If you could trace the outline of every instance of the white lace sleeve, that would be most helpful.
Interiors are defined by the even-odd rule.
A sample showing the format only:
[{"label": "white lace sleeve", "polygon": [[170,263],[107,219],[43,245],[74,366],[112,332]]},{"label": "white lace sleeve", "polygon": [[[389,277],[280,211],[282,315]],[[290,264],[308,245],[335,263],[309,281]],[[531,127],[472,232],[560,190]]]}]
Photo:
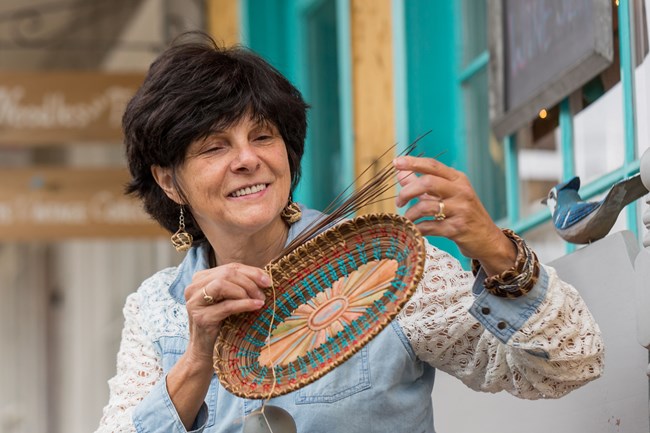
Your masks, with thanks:
[{"label": "white lace sleeve", "polygon": [[140,293],[132,293],[127,299],[124,309],[125,323],[120,347],[117,358],[117,374],[109,380],[110,396],[108,404],[104,409],[102,418],[97,433],[131,433],[136,431],[132,421],[132,413],[134,408],[150,391],[163,375],[161,363],[151,342],[147,338],[138,320],[140,299]]},{"label": "white lace sleeve", "polygon": [[397,318],[419,359],[458,378],[472,389],[489,392],[505,390],[518,397],[531,399],[559,397],[599,376],[603,367],[603,346],[598,327],[583,301],[574,288],[559,279],[552,268],[544,268],[550,278],[546,295],[535,312],[513,336],[504,344],[488,331],[468,312],[475,299],[471,289],[474,279],[471,273],[464,271],[453,257],[427,243],[427,256],[423,278],[416,292]]}]

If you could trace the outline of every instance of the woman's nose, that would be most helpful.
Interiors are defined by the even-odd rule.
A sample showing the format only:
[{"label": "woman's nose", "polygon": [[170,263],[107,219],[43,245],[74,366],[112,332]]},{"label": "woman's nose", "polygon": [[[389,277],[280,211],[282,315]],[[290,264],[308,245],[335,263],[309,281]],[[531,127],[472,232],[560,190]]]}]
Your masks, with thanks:
[{"label": "woman's nose", "polygon": [[249,144],[244,144],[237,147],[237,153],[235,157],[232,162],[232,169],[235,171],[253,171],[260,167],[261,161],[255,150],[255,148]]}]

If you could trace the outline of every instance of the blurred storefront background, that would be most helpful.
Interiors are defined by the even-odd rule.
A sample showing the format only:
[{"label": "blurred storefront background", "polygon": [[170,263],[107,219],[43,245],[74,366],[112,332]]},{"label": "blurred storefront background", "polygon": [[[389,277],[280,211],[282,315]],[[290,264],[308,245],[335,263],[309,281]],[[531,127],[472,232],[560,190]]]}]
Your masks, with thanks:
[{"label": "blurred storefront background", "polygon": [[[107,379],[114,374],[125,297],[157,269],[178,264],[183,257],[173,249],[166,234],[146,217],[137,202],[121,195],[127,178],[120,132],[121,111],[153,60],[177,35],[189,30],[206,30],[222,44],[242,43],[264,56],[300,88],[310,106],[308,142],[297,199],[321,210],[395,142],[398,149],[431,130],[418,149],[468,174],[491,215],[500,225],[515,228],[534,246],[543,261],[558,259],[576,248],[563,242],[552,230],[548,210],[539,203],[553,185],[573,175],[580,175],[587,199],[597,199],[615,182],[639,171],[639,156],[650,147],[650,67],[648,63],[647,0],[0,0],[0,433],[84,433],[95,430],[108,396]],[[622,212],[613,230],[630,229],[640,240],[648,233],[641,216],[648,206],[639,201]],[[561,75],[564,59],[572,72],[582,48],[596,60],[567,75]],[[603,431],[640,432],[617,427],[615,411],[603,415]],[[452,250],[465,265],[468,261],[446,240],[432,239],[433,244]],[[436,413],[437,424],[454,431],[450,414]],[[396,211],[390,200],[374,205],[366,211]],[[517,82],[516,74],[528,68],[538,80]],[[642,405],[647,426],[647,378]],[[593,50],[592,41],[610,48]]]},{"label": "blurred storefront background", "polygon": [[156,269],[178,263],[181,257],[168,245],[165,234],[149,220],[135,200],[125,198],[122,192],[128,176],[124,161],[121,134],[121,116],[124,106],[142,80],[150,62],[179,31],[205,27],[205,6],[203,2],[106,0],[78,1],[4,1],[0,2],[0,228],[0,334],[3,342],[0,352],[0,429],[1,433],[86,432],[95,430],[108,394],[106,379],[115,373],[115,361],[123,320],[121,310],[126,296]]}]

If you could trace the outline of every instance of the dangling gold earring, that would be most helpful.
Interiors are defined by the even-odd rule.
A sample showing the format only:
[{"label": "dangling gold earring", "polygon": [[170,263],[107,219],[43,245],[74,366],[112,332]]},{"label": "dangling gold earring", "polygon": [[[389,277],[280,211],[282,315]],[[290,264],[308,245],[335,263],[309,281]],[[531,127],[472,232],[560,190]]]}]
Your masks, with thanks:
[{"label": "dangling gold earring", "polygon": [[301,210],[297,203],[293,201],[291,197],[290,197],[285,207],[281,213],[281,217],[289,226],[300,220],[302,216]]},{"label": "dangling gold earring", "polygon": [[171,241],[173,245],[178,252],[184,252],[190,249],[192,245],[193,240],[193,236],[185,230],[185,224],[184,217],[183,206],[180,207],[179,228],[175,234],[171,236]]}]

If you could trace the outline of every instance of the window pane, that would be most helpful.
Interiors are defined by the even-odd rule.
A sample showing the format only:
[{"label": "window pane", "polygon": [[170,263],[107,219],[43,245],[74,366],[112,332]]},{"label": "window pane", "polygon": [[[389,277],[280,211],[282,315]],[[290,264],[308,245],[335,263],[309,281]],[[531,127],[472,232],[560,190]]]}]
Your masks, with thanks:
[{"label": "window pane", "polygon": [[637,144],[637,154],[640,158],[646,150],[650,148],[650,123],[645,119],[650,119],[650,61],[647,57],[643,64],[636,70],[636,96]]},{"label": "window pane", "polygon": [[[650,123],[646,119],[650,119],[650,56],[647,54],[649,50],[648,41],[647,14],[650,8],[650,0],[642,0],[646,7],[639,7],[635,8],[635,26],[638,36],[636,40],[636,60],[639,65],[636,70],[635,81],[635,85],[637,132],[637,152],[638,158],[642,156],[646,150],[650,148]],[[637,0],[634,4],[642,4],[641,0]]]},{"label": "window pane", "polygon": [[490,131],[488,111],[488,88],[487,68],[483,68],[463,84],[463,94],[467,147],[467,160],[468,174],[480,198],[493,219],[497,220],[506,216],[504,155],[502,143],[490,136]]},{"label": "window pane", "polygon": [[547,263],[562,256],[566,255],[566,243],[556,234],[550,221],[527,232],[524,237],[531,247],[535,252],[542,263]]},{"label": "window pane", "polygon": [[487,49],[487,1],[481,0],[462,0],[462,16],[463,21],[461,26],[462,32],[463,51],[462,66],[464,67],[471,62],[480,54]]},{"label": "window pane", "polygon": [[308,144],[311,148],[312,181],[310,195],[310,205],[322,211],[348,185],[341,185],[342,175],[340,137],[339,104],[339,86],[337,44],[336,1],[324,1],[316,8],[312,10],[307,20],[307,28],[308,42],[307,46],[308,90],[308,102],[311,107],[309,114]]},{"label": "window pane", "polygon": [[[562,157],[559,149],[560,131],[558,127],[553,127],[553,119],[548,119],[550,131],[542,135],[536,136],[533,130],[547,130],[540,126],[522,129],[517,135],[517,151],[520,185],[520,217],[524,218],[544,210],[545,206],[540,202],[560,180],[562,175]],[[536,120],[537,124],[542,120]]]},{"label": "window pane", "polygon": [[622,93],[621,83],[620,82],[593,103],[578,113],[574,118],[574,131],[575,169],[576,175],[580,176],[583,185],[622,166],[624,161],[625,138],[623,120]]}]

